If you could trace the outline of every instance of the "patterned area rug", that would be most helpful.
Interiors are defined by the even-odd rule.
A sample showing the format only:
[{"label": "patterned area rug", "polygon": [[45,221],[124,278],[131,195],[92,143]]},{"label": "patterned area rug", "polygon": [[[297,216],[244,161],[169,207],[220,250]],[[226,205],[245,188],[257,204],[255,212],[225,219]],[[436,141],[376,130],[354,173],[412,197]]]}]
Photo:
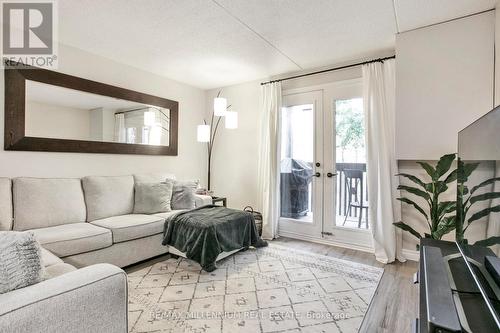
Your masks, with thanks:
[{"label": "patterned area rug", "polygon": [[238,253],[219,262],[218,269],[210,273],[201,270],[200,265],[185,259],[169,259],[129,274],[129,332],[207,333],[216,332],[232,333],[303,332],[357,332],[382,274],[383,269],[310,253],[271,244],[268,248],[254,249]]}]

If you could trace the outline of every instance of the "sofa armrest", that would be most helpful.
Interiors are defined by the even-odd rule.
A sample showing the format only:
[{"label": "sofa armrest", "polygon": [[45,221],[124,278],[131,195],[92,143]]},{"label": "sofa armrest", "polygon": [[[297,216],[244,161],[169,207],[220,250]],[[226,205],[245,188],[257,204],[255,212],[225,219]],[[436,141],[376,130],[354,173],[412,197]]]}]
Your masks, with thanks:
[{"label": "sofa armrest", "polygon": [[200,207],[206,205],[212,204],[212,197],[207,195],[203,195],[195,194],[195,205],[196,207]]},{"label": "sofa armrest", "polygon": [[0,332],[118,332],[123,333],[127,332],[127,277],[124,271],[115,266],[108,264],[97,264],[73,271],[45,281],[0,295]]}]

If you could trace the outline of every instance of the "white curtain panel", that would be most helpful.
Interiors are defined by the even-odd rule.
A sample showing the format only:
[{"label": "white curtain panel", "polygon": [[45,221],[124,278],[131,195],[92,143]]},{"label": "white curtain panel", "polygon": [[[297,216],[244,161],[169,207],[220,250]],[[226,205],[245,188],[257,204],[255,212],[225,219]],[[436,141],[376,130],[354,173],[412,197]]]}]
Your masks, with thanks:
[{"label": "white curtain panel", "polygon": [[394,227],[392,223],[400,221],[401,215],[401,206],[397,200],[398,194],[397,188],[399,179],[395,176],[398,172],[395,154],[395,61],[391,59],[383,62],[375,62],[362,66],[363,78],[363,91],[366,135],[367,161],[368,197],[370,198],[369,215],[376,259],[383,263],[389,263],[397,259],[401,261],[405,260],[401,252],[402,244],[401,232]]},{"label": "white curtain panel", "polygon": [[278,235],[279,203],[279,177],[278,163],[279,127],[279,119],[282,97],[281,84],[279,81],[261,86],[262,109],[261,112],[261,127],[258,172],[259,203],[260,209],[263,215],[263,239],[275,239]]},{"label": "white curtain panel", "polygon": [[118,113],[120,114],[115,114],[114,138],[114,141],[123,143],[126,142],[126,136],[125,119],[125,115],[122,113]]}]

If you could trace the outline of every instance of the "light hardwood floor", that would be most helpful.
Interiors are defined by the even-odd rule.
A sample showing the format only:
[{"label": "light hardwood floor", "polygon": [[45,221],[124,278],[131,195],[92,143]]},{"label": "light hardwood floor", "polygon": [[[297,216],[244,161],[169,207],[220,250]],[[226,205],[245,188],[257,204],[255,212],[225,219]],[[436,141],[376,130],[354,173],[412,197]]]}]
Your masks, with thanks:
[{"label": "light hardwood floor", "polygon": [[272,242],[280,245],[342,259],[378,267],[385,268],[384,273],[369,308],[362,326],[359,332],[374,333],[381,333],[385,332],[398,333],[403,333],[410,332],[412,321],[417,317],[418,309],[418,285],[413,284],[413,274],[417,271],[418,262],[408,261],[404,263],[395,263],[384,265],[376,261],[374,255],[367,253],[348,249],[287,238],[280,238]]},{"label": "light hardwood floor", "polygon": [[[368,253],[304,241],[287,238],[282,237],[272,242],[283,246],[287,246],[296,249],[333,257],[356,262],[368,265],[385,268],[384,273],[371,303],[360,331],[364,333],[406,333],[411,331],[411,323],[417,317],[418,307],[418,286],[412,283],[413,275],[417,269],[418,264],[412,261],[408,261],[404,263],[396,263],[384,265],[376,261],[374,256]],[[124,269],[129,273],[163,260],[170,255],[165,255]]]}]

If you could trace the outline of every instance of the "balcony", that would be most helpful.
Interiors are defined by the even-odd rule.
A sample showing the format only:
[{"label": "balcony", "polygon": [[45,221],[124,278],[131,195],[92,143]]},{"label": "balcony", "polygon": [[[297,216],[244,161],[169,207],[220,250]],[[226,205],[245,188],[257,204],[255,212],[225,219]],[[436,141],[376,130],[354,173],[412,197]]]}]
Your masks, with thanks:
[{"label": "balcony", "polygon": [[[364,202],[362,206],[367,207],[368,197],[366,177],[366,163],[336,163],[337,173],[335,191],[335,225],[342,227],[367,229],[367,208],[362,208],[362,215],[359,207],[356,203]],[[295,170],[296,168],[303,170],[292,176],[287,172],[281,174],[281,217],[293,219],[311,223],[313,222],[312,209],[312,183],[311,181],[313,166],[311,162],[293,161]],[[291,160],[282,161],[282,170],[291,170]],[[351,209],[349,209],[349,202],[351,202]],[[351,194],[351,198],[349,201],[349,194]]]},{"label": "balcony", "polygon": [[[360,218],[360,208],[352,207],[349,211],[349,201],[358,203],[362,202],[364,206],[368,206],[368,196],[366,170],[366,163],[336,163],[337,174],[336,191],[336,226],[340,226],[352,228],[369,228],[367,221],[367,209],[363,208],[362,210],[361,219]],[[359,171],[360,177],[358,181],[349,177],[353,170],[355,171]],[[352,198],[349,200],[349,186],[352,190],[351,191]]]}]

